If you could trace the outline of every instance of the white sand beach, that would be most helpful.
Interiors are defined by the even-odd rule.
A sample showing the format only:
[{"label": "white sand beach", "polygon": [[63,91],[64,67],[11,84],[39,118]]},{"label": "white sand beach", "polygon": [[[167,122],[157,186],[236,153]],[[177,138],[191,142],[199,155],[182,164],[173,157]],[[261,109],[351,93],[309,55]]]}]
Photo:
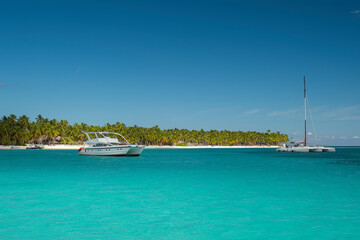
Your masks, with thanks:
[{"label": "white sand beach", "polygon": [[[147,149],[215,149],[222,148],[220,149],[227,148],[276,148],[279,146],[213,146],[209,145],[199,146],[163,146],[149,145],[151,146],[146,146]],[[47,150],[67,150],[78,149],[83,146],[81,145],[71,145],[61,144],[58,144],[54,145],[41,145]],[[25,146],[15,146],[11,145],[9,146],[0,145],[0,150],[8,150],[13,148],[20,149],[26,149],[26,148],[31,145]]]},{"label": "white sand beach", "polygon": [[[70,149],[68,150],[74,149],[78,149],[83,145],[70,145],[62,144],[58,144],[56,145],[40,145],[45,148],[43,149],[54,150],[65,150]],[[0,145],[0,150],[13,149],[11,148],[22,149],[27,149],[25,148],[29,147],[34,145],[21,146],[17,146],[13,145],[8,146]]]},{"label": "white sand beach", "polygon": [[146,148],[155,149],[207,149],[226,148],[277,148],[278,146],[240,146],[227,146],[211,145],[193,146],[158,146],[154,145],[156,146],[146,146]]}]

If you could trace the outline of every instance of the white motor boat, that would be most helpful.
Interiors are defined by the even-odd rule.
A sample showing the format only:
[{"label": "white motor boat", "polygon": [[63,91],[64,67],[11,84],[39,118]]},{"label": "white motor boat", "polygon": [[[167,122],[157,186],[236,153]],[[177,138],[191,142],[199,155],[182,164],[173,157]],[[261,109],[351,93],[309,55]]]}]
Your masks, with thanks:
[{"label": "white motor boat", "polygon": [[[102,132],[82,132],[87,136],[88,140],[83,144],[85,145],[78,150],[79,155],[85,155],[106,156],[139,156],[145,147],[145,145],[130,144],[125,137],[118,133]],[[120,138],[124,141],[119,141]]]}]

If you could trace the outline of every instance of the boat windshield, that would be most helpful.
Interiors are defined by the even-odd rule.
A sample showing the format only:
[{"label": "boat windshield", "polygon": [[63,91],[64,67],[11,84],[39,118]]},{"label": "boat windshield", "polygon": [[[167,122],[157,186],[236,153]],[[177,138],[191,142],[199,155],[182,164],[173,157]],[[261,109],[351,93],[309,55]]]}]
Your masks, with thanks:
[{"label": "boat windshield", "polygon": [[111,144],[116,145],[126,145],[127,143],[125,139],[121,136],[117,134],[113,133],[102,133],[109,141]]},{"label": "boat windshield", "polygon": [[89,133],[88,135],[90,139],[96,139],[97,137],[95,133]]},{"label": "boat windshield", "polygon": [[125,145],[129,144],[127,140],[121,135],[117,133],[101,132],[85,132],[86,136],[87,134],[88,139],[87,143],[95,144],[97,143],[101,143],[115,145]]}]

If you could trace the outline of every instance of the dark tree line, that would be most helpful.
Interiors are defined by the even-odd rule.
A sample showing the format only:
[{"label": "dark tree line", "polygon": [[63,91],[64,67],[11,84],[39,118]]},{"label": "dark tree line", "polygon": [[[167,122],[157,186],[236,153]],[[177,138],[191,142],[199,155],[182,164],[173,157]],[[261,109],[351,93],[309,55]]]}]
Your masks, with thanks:
[{"label": "dark tree line", "polygon": [[202,130],[172,129],[166,129],[162,130],[157,126],[149,128],[134,126],[128,126],[118,122],[114,124],[107,123],[103,126],[88,125],[84,123],[80,124],[76,123],[72,125],[66,120],[59,121],[55,119],[50,120],[38,115],[35,121],[31,121],[27,116],[23,115],[19,117],[13,114],[9,116],[4,116],[0,121],[0,145],[23,145],[28,143],[49,144],[82,144],[87,138],[81,131],[87,131],[96,132],[100,131],[107,132],[115,132],[120,133],[131,142],[140,142],[149,145],[174,145],[178,144],[195,145],[276,145],[288,141],[288,136],[278,132],[274,133],[269,130],[264,133],[252,131],[246,132],[239,131],[215,130],[206,131]]}]

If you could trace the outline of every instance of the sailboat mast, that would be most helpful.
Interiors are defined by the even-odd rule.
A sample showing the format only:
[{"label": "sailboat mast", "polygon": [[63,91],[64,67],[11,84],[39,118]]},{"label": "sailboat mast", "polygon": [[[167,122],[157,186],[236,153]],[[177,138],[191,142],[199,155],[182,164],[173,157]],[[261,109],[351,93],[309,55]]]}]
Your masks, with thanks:
[{"label": "sailboat mast", "polygon": [[308,145],[307,144],[306,138],[307,132],[306,125],[307,127],[306,120],[306,84],[305,75],[304,78],[304,112],[305,122],[305,126],[304,141],[304,146]]}]

